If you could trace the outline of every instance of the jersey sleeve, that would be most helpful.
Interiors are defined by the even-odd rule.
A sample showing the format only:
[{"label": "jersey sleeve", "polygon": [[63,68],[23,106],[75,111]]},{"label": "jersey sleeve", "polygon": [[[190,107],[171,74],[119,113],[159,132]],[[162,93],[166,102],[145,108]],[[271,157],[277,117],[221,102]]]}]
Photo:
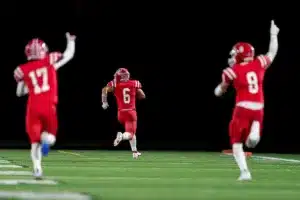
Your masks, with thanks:
[{"label": "jersey sleeve", "polygon": [[222,82],[227,83],[231,83],[235,78],[236,80],[237,76],[233,68],[229,67],[225,69],[224,68],[222,75]]},{"label": "jersey sleeve", "polygon": [[258,56],[257,57],[257,61],[260,67],[265,68],[269,67],[270,63],[271,65],[271,60],[268,56],[264,55],[260,55]]},{"label": "jersey sleeve", "polygon": [[116,85],[115,80],[110,80],[112,81],[108,82],[107,86],[111,88],[115,88]]},{"label": "jersey sleeve", "polygon": [[17,82],[22,81],[24,76],[24,75],[23,71],[21,67],[17,67],[14,71],[14,77]]},{"label": "jersey sleeve", "polygon": [[63,58],[63,54],[59,52],[51,52],[49,55],[49,63],[52,65],[56,63],[62,59]]},{"label": "jersey sleeve", "polygon": [[141,81],[135,80],[134,82],[136,90],[137,89],[141,89],[142,87],[141,83],[139,82]]}]

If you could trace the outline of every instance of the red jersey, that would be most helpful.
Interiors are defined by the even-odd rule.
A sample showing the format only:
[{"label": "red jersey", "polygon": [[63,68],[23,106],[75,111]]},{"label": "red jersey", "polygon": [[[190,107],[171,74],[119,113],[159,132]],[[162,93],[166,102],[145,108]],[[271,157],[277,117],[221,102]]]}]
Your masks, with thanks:
[{"label": "red jersey", "polygon": [[57,94],[57,80],[56,71],[53,65],[62,58],[62,54],[57,52],[51,53],[43,59],[30,61],[26,63],[21,65],[15,69],[14,74],[16,81],[23,81],[28,88],[29,92],[28,104],[41,104],[41,102],[57,103],[58,99]]},{"label": "red jersey", "polygon": [[261,55],[257,57],[253,61],[236,64],[223,70],[222,78],[223,82],[230,83],[232,82],[234,87],[236,91],[236,103],[238,104],[242,102],[252,102],[264,104],[263,82],[266,69],[271,63],[270,57]]},{"label": "red jersey", "polygon": [[114,81],[111,81],[106,85],[114,89],[114,95],[115,95],[118,107],[118,110],[132,110],[136,109],[136,94],[137,90],[142,88],[141,83],[137,80],[130,80],[126,82],[121,82],[117,83],[113,80]]}]

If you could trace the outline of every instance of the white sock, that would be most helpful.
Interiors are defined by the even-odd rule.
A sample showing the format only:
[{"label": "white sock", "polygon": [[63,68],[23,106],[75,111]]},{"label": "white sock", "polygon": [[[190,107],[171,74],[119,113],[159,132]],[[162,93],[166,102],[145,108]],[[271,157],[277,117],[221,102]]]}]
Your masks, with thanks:
[{"label": "white sock", "polygon": [[241,172],[243,172],[248,171],[248,167],[247,165],[246,158],[245,154],[243,150],[243,146],[242,143],[236,143],[232,145],[233,153],[234,159],[235,157],[236,162],[239,167]]},{"label": "white sock", "polygon": [[31,157],[33,165],[33,166],[34,171],[40,171],[40,172],[42,171],[41,162],[42,155],[41,154],[41,145],[38,143],[33,143],[31,146]]},{"label": "white sock", "polygon": [[124,132],[122,135],[122,140],[130,140],[132,137],[131,133],[128,132]]},{"label": "white sock", "polygon": [[129,141],[131,148],[132,152],[136,152],[137,150],[136,144],[137,146],[136,136],[134,135],[130,141],[129,139]]},{"label": "white sock", "polygon": [[41,144],[38,144],[37,151],[37,163],[40,169],[39,169],[41,173],[42,171],[42,165],[41,167],[42,159],[42,149],[41,151],[42,147]]}]

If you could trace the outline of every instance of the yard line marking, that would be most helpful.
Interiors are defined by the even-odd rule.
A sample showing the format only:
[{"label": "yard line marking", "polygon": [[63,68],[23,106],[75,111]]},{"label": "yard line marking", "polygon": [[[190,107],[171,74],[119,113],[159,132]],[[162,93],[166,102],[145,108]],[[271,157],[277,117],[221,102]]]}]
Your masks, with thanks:
[{"label": "yard line marking", "polygon": [[71,155],[81,157],[86,157],[84,155],[77,153],[70,152],[66,151],[58,150],[59,153]]},{"label": "yard line marking", "polygon": [[[169,168],[149,167],[140,167],[139,165],[139,170],[136,170],[136,167],[109,167],[109,169],[108,170],[107,166],[103,166],[99,165],[98,167],[93,167],[92,170],[98,169],[98,171],[113,171],[117,170],[119,172],[138,171],[140,171],[140,169],[147,170],[150,172],[157,171],[164,171],[168,170],[169,172]],[[191,172],[205,173],[208,171],[224,172],[230,171],[228,172],[236,171],[235,167],[233,164],[231,165],[218,165],[223,167],[221,168],[211,168],[211,166],[208,167],[210,168],[195,168],[183,169],[188,172],[193,171]],[[286,168],[284,169],[272,169],[272,171],[291,171],[291,168]],[[251,170],[256,171],[267,171],[271,170],[269,168],[265,169],[258,169],[256,168]],[[294,171],[300,171],[300,169],[295,169],[293,168]],[[178,170],[178,168],[173,168],[176,170]]]},{"label": "yard line marking", "polygon": [[55,181],[51,180],[28,180],[24,179],[24,180],[19,179],[15,180],[13,179],[1,180],[0,178],[0,185],[17,185],[22,184],[39,185],[54,185],[59,184]]},{"label": "yard line marking", "polygon": [[0,165],[0,168],[24,168],[22,166],[16,165]]},{"label": "yard line marking", "polygon": [[0,175],[8,175],[17,176],[20,175],[18,176],[26,175],[24,176],[31,175],[32,175],[32,173],[28,171],[0,171]]},{"label": "yard line marking", "polygon": [[[90,183],[93,183],[97,181],[102,182],[114,182],[118,181],[122,182],[135,181],[148,181],[148,183],[155,182],[159,181],[161,184],[166,183],[170,184],[174,183],[175,184],[180,182],[185,183],[183,182],[189,181],[193,183],[203,183],[203,181],[207,182],[208,183],[215,183],[215,182],[220,180],[221,179],[217,176],[215,177],[196,177],[198,178],[192,177],[179,177],[175,178],[167,177],[169,178],[163,177],[164,178],[158,177],[97,177],[89,178]],[[58,177],[54,177],[58,179],[63,179],[66,181],[78,181],[82,180],[87,177],[83,176],[77,177],[62,176]],[[272,178],[272,184],[279,186],[291,185],[290,181],[277,180],[273,180]],[[269,182],[270,178],[264,177],[266,178],[262,178],[262,180],[261,184],[266,185],[264,184],[269,185]],[[222,180],[227,181],[232,181],[232,178],[228,176],[224,177],[222,177]],[[294,183],[292,184],[298,187],[300,186],[300,183]]]},{"label": "yard line marking", "polygon": [[253,158],[265,160],[281,161],[285,162],[296,163],[300,163],[300,160],[292,159],[288,159],[276,157],[264,156],[252,156]]},{"label": "yard line marking", "polygon": [[[259,160],[259,159],[261,160],[265,160],[280,161],[292,163],[300,163],[300,160],[294,159],[289,159],[277,157],[267,156],[257,156],[253,155],[249,158],[253,158]],[[227,154],[227,153],[224,155],[233,155],[231,154]]]},{"label": "yard line marking", "polygon": [[16,198],[22,200],[29,200],[27,199],[34,200],[42,200],[40,199],[47,200],[91,200],[93,199],[89,196],[84,194],[76,193],[65,193],[67,192],[61,193],[57,193],[33,192],[19,192],[13,191],[15,192],[5,191],[0,191],[0,198]]},{"label": "yard line marking", "polygon": [[9,164],[10,162],[6,160],[0,160],[0,164]]}]

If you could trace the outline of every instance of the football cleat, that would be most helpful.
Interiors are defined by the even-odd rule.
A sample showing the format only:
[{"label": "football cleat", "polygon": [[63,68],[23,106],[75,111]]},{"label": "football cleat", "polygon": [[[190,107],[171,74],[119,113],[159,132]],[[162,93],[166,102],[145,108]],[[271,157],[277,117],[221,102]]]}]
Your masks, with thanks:
[{"label": "football cleat", "polygon": [[252,179],[251,173],[249,171],[245,171],[244,173],[243,171],[238,179],[238,181],[251,181]]},{"label": "football cleat", "polygon": [[43,157],[44,156],[48,156],[50,149],[50,145],[44,142],[42,142],[41,146],[42,146],[41,150],[42,152]]},{"label": "football cleat", "polygon": [[137,158],[142,155],[141,154],[140,152],[133,152],[133,158],[135,159],[139,159]]},{"label": "football cleat", "polygon": [[43,178],[42,172],[39,170],[34,170],[33,175],[33,177],[37,180],[42,180]]},{"label": "football cleat", "polygon": [[114,141],[114,146],[118,146],[119,144],[122,140],[122,132],[118,132],[116,137]]}]

